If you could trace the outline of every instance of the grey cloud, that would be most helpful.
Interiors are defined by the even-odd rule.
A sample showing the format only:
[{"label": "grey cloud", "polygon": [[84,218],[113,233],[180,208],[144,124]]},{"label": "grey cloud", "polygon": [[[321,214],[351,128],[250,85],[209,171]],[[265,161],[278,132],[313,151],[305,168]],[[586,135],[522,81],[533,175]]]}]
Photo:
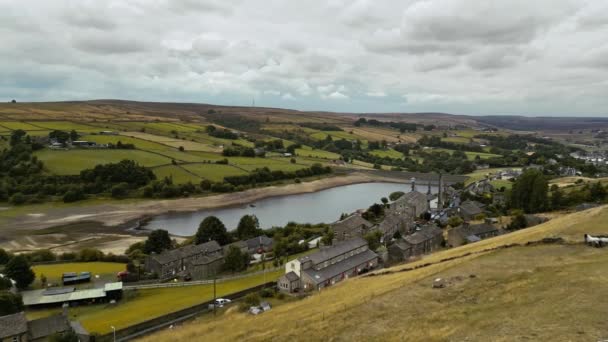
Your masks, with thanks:
[{"label": "grey cloud", "polygon": [[110,54],[125,54],[146,51],[149,47],[141,40],[134,37],[126,37],[119,34],[91,34],[87,35],[82,35],[74,39],[74,47],[84,52],[103,55]]}]

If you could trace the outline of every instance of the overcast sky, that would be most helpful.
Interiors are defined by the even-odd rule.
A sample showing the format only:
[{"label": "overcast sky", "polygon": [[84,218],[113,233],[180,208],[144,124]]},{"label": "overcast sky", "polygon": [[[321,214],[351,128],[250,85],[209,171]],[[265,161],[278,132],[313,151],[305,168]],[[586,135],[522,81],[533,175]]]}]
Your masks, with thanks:
[{"label": "overcast sky", "polygon": [[257,105],[300,109],[352,112],[406,112],[435,111],[469,114],[573,115],[603,116],[608,113],[608,0],[434,0],[430,1],[336,0],[277,1],[229,0],[206,1],[192,0],[0,0],[0,100],[46,101],[110,98],[157,101],[194,102],[235,105]]}]

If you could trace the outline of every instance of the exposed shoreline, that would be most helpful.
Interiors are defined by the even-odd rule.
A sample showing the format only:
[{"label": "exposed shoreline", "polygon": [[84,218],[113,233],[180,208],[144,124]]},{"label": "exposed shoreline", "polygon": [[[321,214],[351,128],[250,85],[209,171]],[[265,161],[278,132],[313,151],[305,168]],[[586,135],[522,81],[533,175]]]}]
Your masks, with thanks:
[{"label": "exposed shoreline", "polygon": [[245,205],[262,199],[315,192],[341,186],[364,183],[379,182],[388,182],[403,183],[408,182],[402,178],[387,177],[356,172],[351,174],[335,176],[302,183],[251,189],[240,192],[199,197],[164,200],[152,200],[125,204],[117,203],[65,208],[51,209],[44,213],[34,216],[21,216],[5,223],[4,228],[17,233],[22,230],[38,230],[81,222],[98,222],[100,226],[107,227],[129,226],[133,223],[151,217],[169,213],[191,212],[200,210],[224,208]]}]

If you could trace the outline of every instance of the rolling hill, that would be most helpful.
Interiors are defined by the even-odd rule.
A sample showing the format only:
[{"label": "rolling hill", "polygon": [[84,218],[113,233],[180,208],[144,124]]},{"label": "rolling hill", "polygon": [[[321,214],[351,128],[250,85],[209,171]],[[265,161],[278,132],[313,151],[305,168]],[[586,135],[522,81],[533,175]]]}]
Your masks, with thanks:
[{"label": "rolling hill", "polygon": [[[608,233],[608,205],[597,208],[562,216],[535,227],[433,254],[415,262],[380,271],[373,275],[348,280],[305,299],[279,306],[268,312],[255,317],[230,310],[216,319],[196,321],[146,337],[144,341],[194,340],[201,336],[211,340],[283,340],[296,341],[319,340],[345,341],[356,340],[399,341],[430,341],[597,340],[608,338],[608,329],[604,319],[608,304],[608,250],[588,247],[581,243],[584,233]],[[431,287],[436,278],[443,279],[446,286],[440,289]],[[549,240],[555,243],[538,242],[546,238],[562,238]]]}]

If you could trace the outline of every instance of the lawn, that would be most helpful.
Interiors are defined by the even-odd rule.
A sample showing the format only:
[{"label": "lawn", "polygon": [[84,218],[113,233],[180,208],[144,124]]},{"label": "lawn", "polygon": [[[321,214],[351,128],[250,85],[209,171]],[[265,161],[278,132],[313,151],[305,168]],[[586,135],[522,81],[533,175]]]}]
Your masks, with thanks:
[{"label": "lawn", "polygon": [[404,154],[393,149],[388,149],[386,150],[374,150],[370,152],[370,154],[383,158],[383,157],[387,157],[395,159],[400,159],[404,158]]},{"label": "lawn", "polygon": [[35,129],[41,130],[39,129],[57,130],[68,131],[75,130],[78,132],[94,132],[99,131],[99,128],[85,124],[66,121],[37,121],[28,123],[36,127],[41,127]]},{"label": "lawn", "polygon": [[[154,318],[199,304],[213,299],[213,285],[202,285],[198,286],[187,286],[180,288],[171,288],[144,290],[140,290],[132,294],[126,294],[124,299],[120,301],[115,305],[108,305],[102,304],[70,308],[69,314],[72,319],[80,321],[89,332],[103,334],[111,332],[111,326],[121,329]],[[220,297],[278,279],[285,272],[281,268],[280,270],[229,281],[217,283],[217,296]],[[59,312],[60,308],[49,310],[34,310],[27,313],[29,318],[44,316]]]},{"label": "lawn", "polygon": [[332,160],[341,158],[340,157],[340,155],[335,153],[318,149],[313,149],[309,147],[308,148],[304,147],[305,148],[296,149],[295,152],[297,156],[310,157],[320,158],[327,159],[332,159]]},{"label": "lawn", "polygon": [[243,175],[247,174],[247,172],[236,167],[231,165],[215,164],[207,164],[202,163],[198,164],[186,164],[180,165],[185,169],[203,178],[207,179],[211,181],[219,182],[223,181],[224,177],[231,176]]},{"label": "lawn", "polygon": [[513,184],[514,183],[507,180],[494,180],[490,182],[495,188],[499,189],[503,187],[505,187],[506,190],[510,190],[512,188]]},{"label": "lawn", "polygon": [[41,130],[41,128],[37,127],[25,122],[13,121],[3,121],[5,122],[0,122],[0,126],[6,127],[7,128],[11,130],[17,130],[19,129],[27,131],[34,130]]},{"label": "lawn", "polygon": [[110,144],[108,143],[116,144],[120,141],[124,144],[133,144],[137,149],[144,150],[164,151],[169,150],[175,150],[168,146],[155,142],[132,137],[128,136],[104,135],[85,135],[80,138],[81,140],[90,141],[100,144]]},{"label": "lawn", "polygon": [[118,150],[96,149],[55,150],[45,149],[35,152],[35,155],[43,162],[45,166],[51,173],[59,175],[71,175],[78,174],[85,169],[92,168],[98,164],[115,163],[125,159],[129,159],[134,160],[143,166],[150,167],[163,165],[172,163],[170,159],[153,153],[137,150]]},{"label": "lawn", "polygon": [[448,137],[446,138],[442,138],[441,140],[445,142],[447,142],[459,144],[467,144],[471,141],[470,140],[469,138],[461,137]]},{"label": "lawn", "polygon": [[109,282],[115,281],[117,272],[125,270],[125,264],[120,263],[98,262],[75,262],[73,263],[50,264],[46,265],[37,265],[32,267],[36,275],[36,283],[38,283],[39,285],[40,275],[46,275],[48,283],[61,284],[62,274],[69,272],[90,272],[94,278],[97,275]]},{"label": "lawn", "polygon": [[201,178],[190,173],[183,169],[182,167],[174,165],[166,165],[168,166],[163,166],[152,169],[152,170],[158,179],[163,179],[170,176],[175,184],[183,184],[189,182],[196,184],[200,183]]}]

